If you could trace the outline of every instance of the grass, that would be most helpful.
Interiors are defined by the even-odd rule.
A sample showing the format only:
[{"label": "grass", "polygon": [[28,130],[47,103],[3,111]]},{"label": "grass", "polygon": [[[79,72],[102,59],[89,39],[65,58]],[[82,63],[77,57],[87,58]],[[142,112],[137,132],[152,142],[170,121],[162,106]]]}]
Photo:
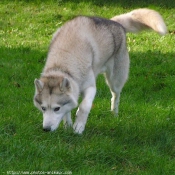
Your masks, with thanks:
[{"label": "grass", "polygon": [[[80,1],[76,0],[72,1],[66,0],[33,1],[23,0],[7,1],[5,0],[0,2],[0,36],[1,40],[0,45],[0,87],[1,91],[0,96],[0,174],[23,174],[27,173],[40,174],[54,174],[97,175],[106,175],[110,174],[125,175],[171,175],[175,174],[175,95],[175,87],[174,83],[175,75],[175,65],[174,60],[175,56],[174,45],[175,38],[174,31],[175,26],[174,23],[175,18],[174,11],[175,4],[173,0],[169,0],[165,1],[161,0],[133,1],[126,0],[122,1],[111,1],[100,0]],[[81,15],[89,15],[102,16],[107,18],[141,7],[148,7],[159,11],[163,16],[170,32],[163,38],[152,32],[144,32],[137,35],[131,34],[127,35],[131,61],[130,77],[123,90],[121,97],[120,110],[119,117],[115,118],[110,111],[110,93],[108,88],[105,84],[103,76],[99,76],[97,83],[97,94],[87,124],[84,134],[80,136],[75,134],[71,131],[64,131],[62,124],[57,131],[50,133],[46,133],[42,131],[42,115],[33,105],[33,101],[34,87],[33,83],[34,79],[39,77],[45,62],[50,41],[55,30],[74,16]],[[75,117],[75,109],[72,116]]]}]

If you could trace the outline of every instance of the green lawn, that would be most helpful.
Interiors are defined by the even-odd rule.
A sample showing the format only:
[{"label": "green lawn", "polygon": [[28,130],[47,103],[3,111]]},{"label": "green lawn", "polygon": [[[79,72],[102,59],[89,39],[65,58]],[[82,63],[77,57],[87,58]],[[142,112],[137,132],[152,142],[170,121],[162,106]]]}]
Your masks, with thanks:
[{"label": "green lawn", "polygon": [[[124,0],[93,0],[87,1],[71,0],[35,0],[13,0],[4,0],[0,2],[0,122],[0,174],[64,174],[89,175],[175,175],[175,60],[175,4],[174,0],[138,0],[134,1]],[[34,79],[39,77],[44,65],[50,41],[55,30],[62,25],[68,20],[78,15],[82,15],[101,16],[107,18],[141,7],[146,7],[157,10],[161,13],[164,18],[170,33],[162,37],[153,32],[145,32],[138,34],[128,34],[128,47],[130,54],[131,66],[129,79],[122,92],[119,115],[116,119],[110,111],[110,100],[111,96],[108,88],[105,83],[103,76],[99,76],[97,83],[97,92],[89,118],[87,123],[85,132],[80,136],[75,134],[71,131],[65,131],[62,125],[55,132],[49,133],[42,132],[42,114],[33,106],[34,84]],[[76,109],[72,114],[74,119]]]}]

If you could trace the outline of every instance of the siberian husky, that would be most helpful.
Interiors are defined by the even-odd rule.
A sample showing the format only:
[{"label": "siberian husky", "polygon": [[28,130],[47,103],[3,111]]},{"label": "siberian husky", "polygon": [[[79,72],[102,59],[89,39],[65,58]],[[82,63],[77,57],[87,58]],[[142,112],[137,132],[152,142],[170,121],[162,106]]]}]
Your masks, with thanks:
[{"label": "siberian husky", "polygon": [[[51,42],[45,66],[40,78],[34,80],[35,87],[34,104],[43,114],[43,129],[46,131],[55,131],[63,119],[65,126],[73,126],[75,133],[83,133],[85,126],[96,92],[96,78],[100,73],[104,73],[107,84],[109,87],[112,95],[111,102],[111,110],[118,114],[118,109],[120,94],[123,87],[128,77],[129,67],[129,57],[126,42],[126,32],[138,32],[148,28],[152,29],[162,35],[166,34],[167,30],[165,23],[160,14],[154,10],[146,9],[138,9],[128,13],[113,17],[111,20],[95,17],[78,16],[64,25],[55,33]],[[71,109],[78,107],[78,99],[81,94],[83,96],[82,101],[79,105],[76,115],[76,119],[73,125],[71,118]]]}]

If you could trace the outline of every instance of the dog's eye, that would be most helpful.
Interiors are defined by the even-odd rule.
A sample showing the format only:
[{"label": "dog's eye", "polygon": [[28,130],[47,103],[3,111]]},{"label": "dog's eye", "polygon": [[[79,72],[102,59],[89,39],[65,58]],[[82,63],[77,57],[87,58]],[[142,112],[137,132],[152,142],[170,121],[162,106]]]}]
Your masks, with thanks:
[{"label": "dog's eye", "polygon": [[54,108],[55,113],[56,112],[60,110],[60,107],[55,107],[57,108]]},{"label": "dog's eye", "polygon": [[42,110],[45,111],[46,111],[46,108],[45,107],[41,107]]}]

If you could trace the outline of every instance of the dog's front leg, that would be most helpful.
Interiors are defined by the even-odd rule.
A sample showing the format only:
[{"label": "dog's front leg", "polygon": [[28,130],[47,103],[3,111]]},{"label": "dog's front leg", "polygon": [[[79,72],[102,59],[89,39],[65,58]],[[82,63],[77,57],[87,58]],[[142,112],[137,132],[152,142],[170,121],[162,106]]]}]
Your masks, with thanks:
[{"label": "dog's front leg", "polygon": [[92,87],[88,87],[84,92],[84,97],[77,111],[76,115],[77,117],[75,122],[73,126],[75,133],[82,134],[83,130],[84,131],[86,123],[88,116],[89,113],[92,105],[92,103],[96,93],[96,87],[94,86],[90,86]]},{"label": "dog's front leg", "polygon": [[67,128],[68,128],[72,126],[71,112],[67,112],[69,113],[65,114],[64,119],[63,117],[64,127]]}]

